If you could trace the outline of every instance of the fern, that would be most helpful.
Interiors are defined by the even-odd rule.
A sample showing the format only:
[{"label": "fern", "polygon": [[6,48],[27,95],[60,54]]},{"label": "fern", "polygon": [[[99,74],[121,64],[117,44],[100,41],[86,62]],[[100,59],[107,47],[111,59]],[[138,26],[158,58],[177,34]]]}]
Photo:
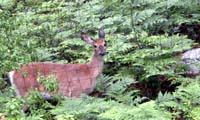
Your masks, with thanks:
[{"label": "fern", "polygon": [[[98,81],[96,91],[102,93],[106,100],[100,100],[96,98],[87,98],[79,100],[69,99],[63,100],[63,104],[50,113],[48,109],[52,109],[53,106],[43,100],[39,94],[34,92],[29,96],[31,113],[26,115],[22,115],[19,109],[21,104],[14,96],[12,92],[5,87],[5,82],[0,86],[1,90],[0,102],[1,104],[0,116],[16,119],[54,119],[53,114],[56,119],[67,119],[71,120],[80,119],[114,119],[118,120],[125,119],[171,119],[170,111],[175,119],[179,114],[189,119],[198,119],[199,105],[199,84],[198,79],[186,78],[180,75],[186,72],[186,66],[182,65],[182,62],[177,54],[192,48],[193,42],[185,36],[179,35],[174,35],[180,30],[179,26],[183,24],[197,24],[200,22],[199,5],[199,0],[108,0],[87,0],[73,1],[55,0],[51,1],[41,0],[0,0],[0,57],[1,61],[0,66],[0,74],[1,76],[11,70],[17,68],[22,64],[34,61],[54,61],[64,63],[84,63],[88,62],[92,53],[91,47],[80,40],[80,31],[88,32],[92,37],[96,38],[96,30],[103,25],[106,33],[106,40],[108,44],[108,53],[105,59],[105,66],[103,75]],[[138,90],[132,87],[133,84],[146,82],[153,78],[155,82],[161,80],[155,76],[164,76],[167,80],[171,80],[171,82],[180,85],[174,93],[159,93],[156,103],[153,101],[142,103],[146,97]],[[13,102],[14,106],[16,110],[11,109],[9,101]],[[165,108],[170,112],[162,113]],[[13,115],[10,115],[10,110]]]},{"label": "fern", "polygon": [[176,116],[176,117],[181,114],[184,113],[184,117],[189,119],[190,118],[194,119],[193,118],[193,117],[196,118],[195,112],[194,112],[194,116],[191,116],[191,109],[193,112],[193,110],[195,111],[198,110],[199,104],[199,96],[200,98],[199,89],[200,85],[199,82],[199,78],[196,78],[196,81],[189,81],[189,84],[185,85],[179,86],[177,90],[172,94],[167,93],[163,94],[160,93],[157,99],[157,104],[162,108],[167,108],[168,110],[172,110]]},{"label": "fern", "polygon": [[[61,106],[54,110],[52,110],[52,113],[55,114],[57,119],[78,119],[76,120],[82,119],[86,120],[90,119],[103,120],[130,120],[134,119],[143,120],[147,118],[157,120],[161,119],[166,120],[171,119],[171,118],[170,114],[164,111],[158,111],[155,106],[155,103],[151,101],[136,107],[132,106],[128,106],[114,102],[115,101],[105,101],[101,99],[90,98],[86,98],[84,97],[83,99],[75,101],[71,99],[67,99]],[[140,113],[142,112],[143,114]]]}]

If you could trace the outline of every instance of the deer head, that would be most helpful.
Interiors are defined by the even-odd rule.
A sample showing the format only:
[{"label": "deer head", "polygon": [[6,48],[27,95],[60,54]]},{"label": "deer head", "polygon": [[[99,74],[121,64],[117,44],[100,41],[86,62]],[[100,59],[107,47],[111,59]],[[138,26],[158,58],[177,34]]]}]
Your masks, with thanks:
[{"label": "deer head", "polygon": [[94,55],[100,56],[104,56],[106,53],[106,44],[105,37],[105,33],[102,28],[101,30],[100,28],[99,33],[99,39],[94,40],[94,39],[89,36],[85,33],[82,33],[81,36],[82,40],[83,40],[87,43],[93,46],[94,48]]}]

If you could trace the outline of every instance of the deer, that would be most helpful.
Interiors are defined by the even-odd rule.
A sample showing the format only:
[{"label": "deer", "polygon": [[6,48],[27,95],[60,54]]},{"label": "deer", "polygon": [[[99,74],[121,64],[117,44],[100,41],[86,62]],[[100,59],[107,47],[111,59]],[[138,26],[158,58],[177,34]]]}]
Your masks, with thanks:
[{"label": "deer", "polygon": [[[27,64],[22,65],[19,69],[11,71],[8,75],[11,86],[13,86],[16,94],[16,96],[24,97],[28,96],[30,90],[36,90],[44,96],[49,96],[49,92],[45,90],[44,85],[40,84],[37,80],[38,75],[48,76],[52,74],[56,77],[56,80],[58,84],[58,89],[56,93],[61,94],[67,97],[73,97],[78,98],[82,94],[90,94],[94,89],[96,85],[96,80],[102,72],[104,63],[104,56],[106,53],[106,48],[105,33],[103,29],[99,29],[99,38],[95,40],[89,36],[89,35],[84,32],[81,33],[81,39],[91,46],[93,46],[93,55],[90,62],[89,63],[81,64],[82,63],[76,64],[63,64],[59,63],[43,62],[35,62]],[[26,73],[26,75],[23,74]]]}]

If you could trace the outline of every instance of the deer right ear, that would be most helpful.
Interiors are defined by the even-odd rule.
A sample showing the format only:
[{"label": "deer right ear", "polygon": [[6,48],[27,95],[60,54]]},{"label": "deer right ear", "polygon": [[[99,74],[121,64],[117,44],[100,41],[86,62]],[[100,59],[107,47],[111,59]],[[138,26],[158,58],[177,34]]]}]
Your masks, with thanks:
[{"label": "deer right ear", "polygon": [[92,38],[85,33],[81,33],[81,39],[88,43],[89,44],[93,45],[94,42]]},{"label": "deer right ear", "polygon": [[105,33],[103,29],[103,27],[101,27],[99,31],[99,38],[105,39]]}]

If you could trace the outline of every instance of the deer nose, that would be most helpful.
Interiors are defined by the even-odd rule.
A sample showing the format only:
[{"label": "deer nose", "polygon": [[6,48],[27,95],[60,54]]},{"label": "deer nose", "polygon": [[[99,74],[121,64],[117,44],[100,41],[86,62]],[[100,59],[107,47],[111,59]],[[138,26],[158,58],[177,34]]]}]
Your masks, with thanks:
[{"label": "deer nose", "polygon": [[103,52],[101,53],[99,53],[99,55],[103,56],[107,53]]},{"label": "deer nose", "polygon": [[105,51],[104,47],[100,46],[99,49],[99,55],[104,56],[106,53],[106,49]]}]

